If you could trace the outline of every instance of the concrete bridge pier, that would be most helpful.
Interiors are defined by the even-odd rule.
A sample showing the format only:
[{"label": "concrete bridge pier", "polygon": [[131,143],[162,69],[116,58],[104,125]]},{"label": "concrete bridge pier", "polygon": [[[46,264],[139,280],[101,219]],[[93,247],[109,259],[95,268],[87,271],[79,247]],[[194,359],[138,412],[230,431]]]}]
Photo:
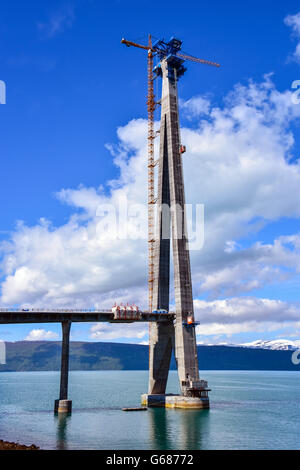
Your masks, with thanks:
[{"label": "concrete bridge pier", "polygon": [[61,323],[62,325],[62,342],[61,365],[60,390],[60,395],[58,400],[55,400],[55,404],[54,409],[55,413],[71,413],[72,409],[72,401],[68,399],[68,383],[69,361],[69,341],[70,337],[71,321],[65,321]]}]

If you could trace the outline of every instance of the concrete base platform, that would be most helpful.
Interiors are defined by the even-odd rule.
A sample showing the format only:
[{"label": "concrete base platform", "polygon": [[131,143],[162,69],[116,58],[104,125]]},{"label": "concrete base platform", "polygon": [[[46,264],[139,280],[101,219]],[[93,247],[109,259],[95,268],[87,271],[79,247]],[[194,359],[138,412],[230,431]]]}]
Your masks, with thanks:
[{"label": "concrete base platform", "polygon": [[57,399],[59,400],[55,400],[54,412],[57,413],[71,413],[72,411],[72,401],[70,400],[61,400]]},{"label": "concrete base platform", "polygon": [[176,408],[187,409],[209,409],[209,398],[207,397],[200,398],[196,397],[186,397],[181,395],[167,394],[143,394],[141,397],[141,402],[143,406],[154,407]]}]

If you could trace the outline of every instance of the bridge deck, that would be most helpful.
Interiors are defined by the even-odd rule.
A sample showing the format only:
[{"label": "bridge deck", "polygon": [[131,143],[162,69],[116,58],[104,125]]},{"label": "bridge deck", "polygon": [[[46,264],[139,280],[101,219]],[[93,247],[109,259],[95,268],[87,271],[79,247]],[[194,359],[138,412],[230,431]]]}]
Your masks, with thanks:
[{"label": "bridge deck", "polygon": [[26,311],[22,309],[12,309],[0,308],[0,324],[40,323],[58,323],[67,321],[76,322],[100,322],[121,323],[144,322],[167,322],[172,320],[175,318],[175,314],[170,312],[168,313],[155,314],[150,312],[140,312],[139,318],[114,319],[114,316],[111,310],[101,310],[75,309],[30,309]]}]

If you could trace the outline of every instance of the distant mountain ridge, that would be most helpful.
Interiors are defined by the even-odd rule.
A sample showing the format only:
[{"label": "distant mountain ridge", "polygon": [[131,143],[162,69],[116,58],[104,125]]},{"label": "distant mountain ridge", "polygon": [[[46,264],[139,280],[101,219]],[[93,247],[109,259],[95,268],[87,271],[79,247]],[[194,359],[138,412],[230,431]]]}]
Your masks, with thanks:
[{"label": "distant mountain ridge", "polygon": [[[255,348],[275,350],[281,350],[292,351],[300,349],[300,340],[293,341],[285,339],[279,339],[277,340],[258,340],[251,342],[238,344],[224,343],[218,343],[219,346],[241,347],[248,348]],[[214,346],[216,345],[210,344],[208,346]]]},{"label": "distant mountain ridge", "polygon": [[[198,345],[199,370],[287,370],[300,371],[300,365],[295,365],[292,361],[293,345],[287,344],[279,344],[275,347],[280,349],[274,349],[274,344],[266,344],[262,347],[256,343],[250,346],[224,345]],[[145,345],[117,343],[91,342],[75,342],[70,342],[70,370],[148,370],[149,362],[149,348]],[[56,370],[60,369],[61,342],[53,341],[21,341],[17,342],[6,342],[6,364],[0,365],[0,371],[37,371]],[[176,369],[176,363],[174,357],[172,357],[170,369]]]},{"label": "distant mountain ridge", "polygon": [[244,343],[239,346],[253,348],[258,348],[276,350],[288,350],[293,351],[299,349],[300,349],[300,341],[292,341],[284,339],[280,339],[276,340],[258,340],[253,342],[245,343]]}]

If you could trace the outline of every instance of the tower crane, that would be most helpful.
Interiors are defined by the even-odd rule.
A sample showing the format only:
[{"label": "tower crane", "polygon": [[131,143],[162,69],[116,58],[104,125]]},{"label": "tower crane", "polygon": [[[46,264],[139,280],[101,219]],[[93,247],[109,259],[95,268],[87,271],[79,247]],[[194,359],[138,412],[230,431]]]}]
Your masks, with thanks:
[{"label": "tower crane", "polygon": [[182,41],[172,37],[168,43],[163,40],[157,40],[153,45],[151,34],[148,37],[148,45],[139,44],[135,42],[127,40],[123,38],[120,42],[128,47],[132,46],[148,51],[148,89],[147,100],[148,122],[148,295],[149,311],[152,311],[153,286],[154,280],[154,259],[155,237],[155,221],[154,208],[155,204],[154,179],[154,169],[155,165],[154,154],[154,141],[155,137],[154,126],[154,113],[156,106],[154,91],[154,72],[157,76],[161,75],[159,64],[153,70],[153,62],[154,56],[158,56],[160,60],[166,57],[171,58],[180,63],[181,67],[177,68],[177,78],[187,70],[182,65],[185,60],[216,67],[220,67],[220,64],[208,60],[196,58],[196,57],[179,52],[181,49]]}]

